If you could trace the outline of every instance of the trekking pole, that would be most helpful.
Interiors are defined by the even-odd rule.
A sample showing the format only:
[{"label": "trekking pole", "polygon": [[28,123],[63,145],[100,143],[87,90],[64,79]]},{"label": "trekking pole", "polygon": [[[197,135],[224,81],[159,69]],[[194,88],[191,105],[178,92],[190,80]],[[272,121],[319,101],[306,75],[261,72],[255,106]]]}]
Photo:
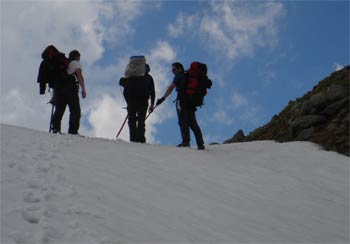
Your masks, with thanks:
[{"label": "trekking pole", "polygon": [[125,118],[123,123],[116,136],[116,140],[118,138],[126,122],[128,118],[128,114]]},{"label": "trekking pole", "polygon": [[156,107],[155,105],[153,109],[151,113],[150,111],[148,114],[145,119],[146,121],[147,119],[151,114],[152,113],[153,113],[153,112],[155,109],[158,105],[156,105]]},{"label": "trekking pole", "polygon": [[54,102],[54,98],[53,93],[52,95],[49,87],[48,92],[50,93],[51,97],[50,101],[48,102],[47,103],[47,104],[51,104],[52,106],[50,120],[49,129],[49,133],[51,133],[53,128],[53,120],[54,106],[55,108]]},{"label": "trekking pole", "polygon": [[54,105],[55,104],[51,103],[52,105],[51,114],[49,128],[49,133],[53,132],[52,131],[52,126],[53,128],[52,122],[53,124],[53,119]]}]

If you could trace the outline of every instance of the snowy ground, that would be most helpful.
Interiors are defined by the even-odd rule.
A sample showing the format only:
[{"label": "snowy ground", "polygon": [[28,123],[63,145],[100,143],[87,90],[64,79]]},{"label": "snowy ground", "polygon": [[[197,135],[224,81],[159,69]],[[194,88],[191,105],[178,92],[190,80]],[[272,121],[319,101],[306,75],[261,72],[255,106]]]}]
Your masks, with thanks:
[{"label": "snowy ground", "polygon": [[300,142],[280,144],[268,141],[210,146],[204,151],[156,145],[145,145],[101,139],[84,138],[67,135],[55,135],[16,127],[1,125],[1,243],[191,243],[263,243],[349,243],[349,158],[335,153],[319,150],[315,144]]}]

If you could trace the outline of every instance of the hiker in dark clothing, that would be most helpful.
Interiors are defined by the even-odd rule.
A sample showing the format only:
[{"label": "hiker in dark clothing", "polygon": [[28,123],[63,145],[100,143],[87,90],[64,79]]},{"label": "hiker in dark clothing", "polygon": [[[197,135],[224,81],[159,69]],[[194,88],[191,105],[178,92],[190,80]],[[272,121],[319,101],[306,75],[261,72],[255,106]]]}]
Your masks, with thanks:
[{"label": "hiker in dark clothing", "polygon": [[160,104],[170,95],[175,87],[177,92],[176,104],[176,108],[178,117],[178,121],[181,133],[182,141],[177,147],[190,147],[190,127],[193,132],[195,136],[197,146],[200,151],[205,149],[201,130],[197,122],[195,112],[196,112],[196,108],[191,102],[186,94],[186,77],[182,63],[177,62],[172,64],[172,71],[175,76],[173,81],[166,91],[163,97],[157,100],[156,107]]},{"label": "hiker in dark clothing", "polygon": [[154,82],[152,77],[149,73],[150,69],[148,64],[146,64],[146,73],[144,76],[121,78],[119,83],[124,89],[123,93],[127,103],[128,121],[130,137],[130,141],[135,142],[146,143],[145,130],[145,122],[148,105],[149,98],[151,98],[151,104],[149,107],[149,112],[152,112],[154,108],[155,97],[155,93]]},{"label": "hiker in dark clothing", "polygon": [[67,105],[68,105],[70,112],[68,134],[78,134],[80,124],[81,110],[79,100],[79,84],[82,89],[82,98],[86,98],[86,94],[84,78],[82,74],[82,69],[80,63],[80,53],[76,50],[74,50],[69,53],[69,58],[70,62],[67,68],[67,72],[70,77],[71,78],[63,81],[59,81],[61,85],[56,87],[54,91],[54,96],[55,112],[53,116],[53,133],[61,133],[61,121]]},{"label": "hiker in dark clothing", "polygon": [[145,75],[148,80],[149,96],[151,100],[151,104],[149,108],[149,113],[153,112],[154,108],[155,100],[155,89],[153,77],[149,74],[150,70],[150,67],[147,63],[145,68],[146,70],[146,75]]}]

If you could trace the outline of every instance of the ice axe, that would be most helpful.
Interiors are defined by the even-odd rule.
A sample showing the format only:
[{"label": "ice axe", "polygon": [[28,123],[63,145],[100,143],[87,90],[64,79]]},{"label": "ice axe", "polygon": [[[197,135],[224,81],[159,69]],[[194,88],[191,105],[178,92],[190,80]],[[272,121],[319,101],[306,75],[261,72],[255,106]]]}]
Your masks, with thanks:
[{"label": "ice axe", "polygon": [[153,110],[150,112],[148,114],[145,119],[146,121],[147,119],[151,114],[152,113],[153,113],[155,109],[158,105],[154,106]]},{"label": "ice axe", "polygon": [[[52,105],[51,112],[50,120],[49,129],[49,133],[51,133],[53,128],[53,117],[55,104],[53,95],[48,103],[47,101],[47,104],[51,104]],[[50,89],[49,92],[51,95]]]},{"label": "ice axe", "polygon": [[[118,132],[116,136],[116,140],[118,138],[120,134],[123,129],[128,118],[128,114],[127,114],[123,122],[121,127]],[[125,107],[124,109],[126,109]]]},{"label": "ice axe", "polygon": [[49,129],[49,133],[53,132],[52,131],[53,125],[53,120],[54,108],[54,104],[52,103],[51,113],[50,120]]}]

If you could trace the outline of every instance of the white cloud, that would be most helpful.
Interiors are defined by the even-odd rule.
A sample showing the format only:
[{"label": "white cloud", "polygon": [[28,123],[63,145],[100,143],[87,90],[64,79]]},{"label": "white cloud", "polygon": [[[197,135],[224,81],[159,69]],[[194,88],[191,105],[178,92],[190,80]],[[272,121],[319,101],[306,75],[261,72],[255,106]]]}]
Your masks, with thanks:
[{"label": "white cloud", "polygon": [[218,122],[218,123],[226,125],[231,125],[235,122],[234,121],[230,116],[231,115],[228,115],[226,111],[222,110],[219,110],[217,111],[213,114],[212,121]]},{"label": "white cloud", "polygon": [[344,69],[342,68],[346,65],[337,64],[339,63],[335,63],[334,62],[333,67],[335,71],[340,71],[338,70]]},{"label": "white cloud", "polygon": [[[13,89],[2,95],[2,101],[1,108],[2,120],[7,121],[15,121],[15,120],[19,121],[23,123],[29,121],[34,122],[36,118],[36,108],[33,107],[26,104],[28,101],[25,96],[22,96],[20,90],[18,89]],[[22,111],[22,113],[18,114],[18,111]],[[43,107],[42,105],[41,108]]]},{"label": "white cloud", "polygon": [[151,52],[148,59],[154,62],[163,62],[163,61],[168,63],[175,60],[176,54],[175,52],[168,42],[163,41],[159,41],[157,44],[157,47]]},{"label": "white cloud", "polygon": [[[185,32],[186,31],[192,28],[197,20],[198,20],[196,15],[185,15],[184,13],[180,12],[178,15],[176,20],[175,23],[170,23],[168,26],[168,33],[169,33],[171,37],[178,37],[184,34]],[[188,34],[190,33],[185,33]]]},{"label": "white cloud", "polygon": [[109,44],[119,44],[123,42],[130,35],[134,34],[135,31],[130,24],[135,18],[141,15],[143,10],[146,4],[140,0],[130,0],[128,1],[110,1],[102,3],[103,9],[100,14],[102,18],[102,22],[105,29],[103,37]]},{"label": "white cloud", "polygon": [[[156,97],[159,98],[164,94],[167,87],[171,84],[173,77],[171,71],[171,65],[175,60],[177,55],[175,50],[171,46],[168,42],[164,41],[159,41],[153,49],[148,53],[146,57],[151,69],[150,73],[154,79],[156,93]],[[147,121],[147,129],[146,133],[148,138],[155,138],[157,131],[157,125],[170,118],[175,115],[174,109],[171,102],[168,101],[172,99],[169,97],[166,102],[162,103],[152,114]]]},{"label": "white cloud", "polygon": [[[110,82],[121,68],[118,67],[119,63],[102,68],[96,65],[96,61],[100,60],[109,45],[120,45],[135,33],[130,23],[142,13],[142,9],[145,4],[140,1],[129,1],[125,2],[119,1],[41,1],[37,2],[19,1],[3,1],[1,5],[1,51],[2,59],[7,61],[1,63],[1,95],[0,99],[1,107],[1,123],[13,124],[43,130],[48,128],[51,106],[46,105],[49,95],[39,96],[39,90],[36,82],[38,67],[41,61],[41,52],[49,44],[53,44],[66,53],[73,49],[78,49],[82,54],[83,71],[86,81],[88,97],[81,101],[83,118],[93,105],[96,98],[103,98],[100,93],[106,86],[100,82]],[[64,118],[62,125],[64,131],[67,123]],[[116,88],[116,83],[106,85]],[[87,130],[82,124],[82,130]]]},{"label": "white cloud", "polygon": [[[261,1],[247,2],[224,0],[226,1],[211,1],[211,9],[208,11],[199,11],[191,15],[179,14],[174,24],[168,26],[169,34],[173,37],[179,37],[189,33],[197,33],[194,35],[198,40],[202,40],[202,44],[213,51],[216,56],[224,56],[230,60],[233,61],[242,56],[252,56],[256,48],[263,47],[273,47],[277,42],[278,22],[283,15],[284,11],[282,3],[276,2],[265,2]],[[191,17],[197,20],[190,23],[192,24],[186,24],[186,19]]]},{"label": "white cloud", "polygon": [[[91,136],[114,138],[126,115],[126,111],[121,108],[126,106],[119,88],[119,78],[124,72],[129,56],[132,51],[132,47],[125,48],[123,44],[134,32],[131,22],[142,13],[145,3],[141,1],[118,1],[106,2],[98,1],[76,2],[53,1],[49,2],[5,2],[2,6],[3,10],[1,18],[7,20],[2,22],[2,54],[7,63],[2,63],[1,82],[1,123],[13,124],[47,131],[50,116],[51,106],[45,104],[50,96],[38,96],[38,86],[35,82],[39,64],[41,60],[40,55],[45,46],[52,43],[65,53],[77,48],[82,54],[83,72],[85,77],[87,90],[87,99],[81,100],[82,112],[82,120],[89,124],[81,123],[81,133]],[[158,41],[146,56],[155,78],[157,92],[163,93],[171,78],[170,66],[176,57],[176,53],[169,43],[164,41]],[[162,105],[147,121],[147,136],[148,142],[156,142],[156,125],[174,114],[169,104]],[[117,57],[112,64],[100,66],[97,61],[103,57],[104,51],[111,45],[118,46],[113,50],[118,50]],[[64,133],[67,129],[68,110],[62,122],[62,130]],[[129,140],[127,124],[119,138]]]},{"label": "white cloud", "polygon": [[184,17],[183,13],[180,13],[177,18],[174,24],[169,24],[168,27],[168,31],[169,33],[172,37],[176,37],[181,36],[184,32]]},{"label": "white cloud", "polygon": [[[98,137],[111,138],[115,138],[117,132],[121,126],[127,114],[125,110],[121,107],[122,101],[119,99],[115,99],[108,95],[104,95],[103,97],[97,100],[93,104],[90,109],[89,118],[88,116],[89,121],[93,127],[93,135]],[[124,129],[119,137],[123,139],[128,140],[128,136],[127,123]]]},{"label": "white cloud", "polygon": [[234,92],[232,96],[231,95],[231,99],[232,105],[235,110],[246,106],[249,105],[249,102],[247,98],[237,92]]},{"label": "white cloud", "polygon": [[230,126],[243,123],[256,126],[259,119],[261,115],[259,111],[259,105],[255,103],[253,99],[251,99],[247,96],[237,91],[235,91],[228,95],[228,99],[224,96],[217,98],[215,102],[216,108],[215,112],[213,112],[213,116],[207,119],[210,121],[214,121],[217,123]]},{"label": "white cloud", "polygon": [[[213,43],[212,48],[226,55],[229,59],[233,60],[240,56],[248,56],[253,55],[255,47],[268,47],[274,46],[277,40],[277,22],[282,14],[283,8],[281,3],[273,2],[253,2],[255,4],[232,1],[224,1],[222,2],[212,2],[212,6],[214,13],[204,18],[201,25],[201,30]],[[211,27],[206,26],[206,22],[208,19],[213,22]],[[215,30],[211,29],[215,27]]]},{"label": "white cloud", "polygon": [[232,103],[231,109],[241,122],[245,122],[251,124],[256,125],[259,120],[259,118],[261,115],[259,112],[259,105],[254,102],[254,99],[251,98],[236,91],[231,96],[231,105]]}]

